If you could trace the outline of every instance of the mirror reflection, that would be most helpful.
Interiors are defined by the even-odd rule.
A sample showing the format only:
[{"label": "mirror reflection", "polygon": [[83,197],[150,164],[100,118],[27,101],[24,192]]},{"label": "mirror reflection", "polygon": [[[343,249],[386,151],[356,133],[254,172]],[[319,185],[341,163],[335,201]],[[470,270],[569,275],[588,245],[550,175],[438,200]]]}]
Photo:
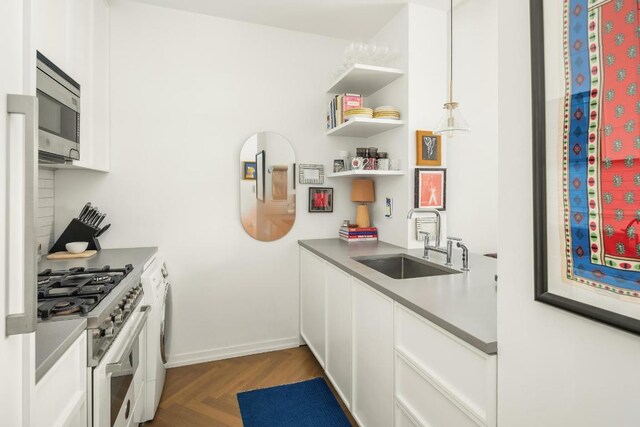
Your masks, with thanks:
[{"label": "mirror reflection", "polygon": [[245,141],[240,154],[240,168],[241,172],[240,193],[240,212],[242,225],[247,233],[255,239],[262,241],[273,241],[285,236],[294,225],[296,205],[295,194],[295,155],[292,147],[288,140],[276,133],[270,132],[261,132],[253,135]]}]

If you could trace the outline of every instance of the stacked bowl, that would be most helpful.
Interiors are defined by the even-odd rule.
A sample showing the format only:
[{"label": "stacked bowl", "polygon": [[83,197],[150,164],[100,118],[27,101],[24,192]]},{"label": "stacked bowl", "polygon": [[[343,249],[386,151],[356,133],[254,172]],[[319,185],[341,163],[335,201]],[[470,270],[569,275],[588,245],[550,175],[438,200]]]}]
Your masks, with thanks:
[{"label": "stacked bowl", "polygon": [[373,116],[373,111],[371,108],[363,107],[359,107],[355,108],[349,109],[344,112],[344,117],[345,121],[355,117],[372,118]]}]

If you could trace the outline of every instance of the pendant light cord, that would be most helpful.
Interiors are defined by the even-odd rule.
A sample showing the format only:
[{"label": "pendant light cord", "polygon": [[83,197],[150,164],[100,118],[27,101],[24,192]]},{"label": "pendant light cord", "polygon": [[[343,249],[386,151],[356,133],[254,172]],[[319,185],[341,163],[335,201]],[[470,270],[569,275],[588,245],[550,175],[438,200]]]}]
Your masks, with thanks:
[{"label": "pendant light cord", "polygon": [[449,102],[453,102],[453,97],[452,93],[453,87],[452,83],[453,79],[453,0],[450,0],[450,75]]}]

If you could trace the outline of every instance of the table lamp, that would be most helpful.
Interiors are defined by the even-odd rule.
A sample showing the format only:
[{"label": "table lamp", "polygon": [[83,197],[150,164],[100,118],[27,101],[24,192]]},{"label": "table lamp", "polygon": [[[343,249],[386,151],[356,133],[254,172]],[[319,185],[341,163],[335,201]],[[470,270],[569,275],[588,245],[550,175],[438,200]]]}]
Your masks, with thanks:
[{"label": "table lamp", "polygon": [[370,227],[371,223],[370,222],[368,210],[366,203],[373,202],[375,201],[374,188],[374,182],[370,179],[354,179],[352,182],[352,186],[351,201],[361,203],[357,206],[356,217],[356,224],[360,227]]}]

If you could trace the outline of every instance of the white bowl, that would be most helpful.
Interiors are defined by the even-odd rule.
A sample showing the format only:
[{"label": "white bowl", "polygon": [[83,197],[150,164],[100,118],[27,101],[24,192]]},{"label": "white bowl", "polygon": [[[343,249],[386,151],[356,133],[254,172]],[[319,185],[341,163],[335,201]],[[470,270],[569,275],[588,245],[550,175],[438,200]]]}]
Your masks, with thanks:
[{"label": "white bowl", "polygon": [[89,243],[87,242],[70,242],[65,245],[66,250],[70,253],[76,254],[84,252],[87,248]]}]

